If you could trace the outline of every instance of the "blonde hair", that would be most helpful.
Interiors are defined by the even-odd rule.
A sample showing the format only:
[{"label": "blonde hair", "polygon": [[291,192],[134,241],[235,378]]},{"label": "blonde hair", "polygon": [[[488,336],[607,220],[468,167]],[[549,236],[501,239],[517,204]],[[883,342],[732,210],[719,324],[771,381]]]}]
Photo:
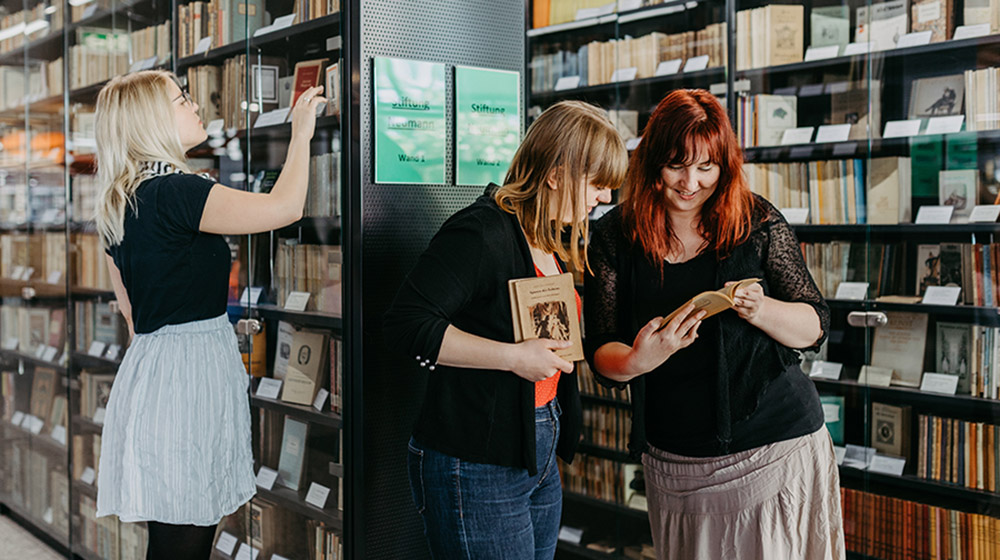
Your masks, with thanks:
[{"label": "blonde hair", "polygon": [[141,180],[140,174],[144,162],[165,162],[184,172],[190,172],[174,119],[174,114],[168,88],[168,81],[178,82],[174,73],[156,70],[132,73],[116,77],[101,89],[97,99],[96,114],[97,174],[101,186],[95,216],[98,232],[105,246],[120,244],[123,238],[126,207],[134,204],[134,194]]},{"label": "blonde hair", "polygon": [[[586,244],[589,228],[586,207],[585,183],[589,182],[601,187],[616,189],[623,183],[628,163],[624,142],[604,110],[590,104],[578,101],[562,101],[545,110],[529,128],[513,159],[503,186],[495,193],[495,200],[502,209],[517,216],[530,244],[545,251],[554,253],[575,270],[582,271],[587,267],[586,251],[580,251],[581,241]],[[567,225],[561,222],[559,214],[553,216],[553,207],[559,212],[568,207],[573,209],[575,219],[569,224],[570,234],[565,244],[563,234]],[[558,188],[547,188],[547,180],[554,172]]]}]

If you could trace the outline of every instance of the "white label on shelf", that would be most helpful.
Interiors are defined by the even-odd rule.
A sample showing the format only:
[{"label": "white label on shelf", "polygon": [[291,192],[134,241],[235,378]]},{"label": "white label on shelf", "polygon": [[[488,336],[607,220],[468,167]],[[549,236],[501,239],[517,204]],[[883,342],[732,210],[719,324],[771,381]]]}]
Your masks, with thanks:
[{"label": "white label on shelf", "polygon": [[829,45],[831,46],[817,47],[809,47],[806,52],[803,60],[807,62],[809,61],[822,60],[837,57],[840,49],[840,45]]},{"label": "white label on shelf", "polygon": [[783,132],[781,140],[781,145],[807,144],[811,142],[814,130],[814,127],[798,127],[800,128],[787,129]]},{"label": "white label on shelf", "polygon": [[824,415],[824,422],[827,423],[840,421],[840,415],[841,407],[839,404],[827,403],[823,403],[822,407]]},{"label": "white label on shelf", "polygon": [[320,388],[312,404],[313,408],[317,410],[322,411],[326,402],[329,393],[326,389]]},{"label": "white label on shelf", "polygon": [[598,17],[601,15],[600,8],[581,8],[576,11],[574,19],[575,21],[579,21]]},{"label": "white label on shelf", "polygon": [[52,439],[63,445],[66,445],[66,428],[61,425],[57,425],[52,429],[51,435]]},{"label": "white label on shelf", "polygon": [[864,300],[867,296],[869,286],[869,282],[841,282],[836,291],[835,299],[842,300]]},{"label": "white label on shelf", "polygon": [[265,35],[272,32],[274,29],[273,25],[264,26],[259,28],[255,30],[252,36],[255,37]]},{"label": "white label on shelf", "polygon": [[256,485],[267,490],[271,490],[273,487],[278,475],[278,472],[265,466],[262,466],[259,471],[256,478]]},{"label": "white label on shelf", "polygon": [[842,371],[843,365],[839,363],[818,360],[811,363],[810,377],[824,379],[839,380]]},{"label": "white label on shelf", "polygon": [[926,372],[924,373],[920,388],[921,391],[951,395],[955,395],[957,390],[957,385],[959,380],[959,376],[939,373]]},{"label": "white label on shelf", "polygon": [[101,357],[106,349],[106,343],[99,341],[93,341],[90,346],[88,350],[88,355],[95,357]]},{"label": "white label on shelf", "polygon": [[928,286],[921,303],[926,304],[934,305],[953,306],[957,305],[959,296],[961,291],[961,287],[955,286]]},{"label": "white label on shelf", "polygon": [[15,335],[4,340],[3,347],[6,350],[16,350],[18,346],[19,342],[18,338]]},{"label": "white label on shelf", "polygon": [[683,72],[692,72],[705,70],[708,66],[709,60],[709,55],[703,55],[688,59],[684,65]]},{"label": "white label on shelf", "polygon": [[804,224],[808,223],[809,208],[783,208],[779,210],[789,224]]},{"label": "white label on shelf", "polygon": [[866,54],[873,50],[873,45],[869,42],[856,42],[845,45],[843,55],[846,56],[861,55]]},{"label": "white label on shelf", "polygon": [[838,465],[842,465],[845,458],[846,452],[846,447],[838,446],[834,446],[836,462]]},{"label": "white label on shelf", "polygon": [[896,47],[901,48],[920,46],[929,44],[932,36],[932,31],[922,31],[918,32],[914,32],[903,35],[898,39]]},{"label": "white label on shelf", "polygon": [[305,311],[307,305],[311,294],[308,292],[303,292],[293,291],[287,296],[284,309],[292,311]]},{"label": "white label on shelf", "polygon": [[326,502],[331,489],[312,481],[305,499],[306,503],[307,503],[321,509],[325,508]]},{"label": "white label on shelf", "polygon": [[991,223],[996,222],[1000,214],[1000,205],[976,205],[973,209],[969,220],[970,222]]},{"label": "white label on shelf", "polygon": [[261,114],[254,123],[254,128],[259,128],[283,124],[287,120],[290,108],[281,108]]},{"label": "white label on shelf", "polygon": [[47,284],[58,284],[60,281],[63,273],[59,270],[53,270],[48,276],[46,280]]},{"label": "white label on shelf", "polygon": [[716,83],[710,84],[709,88],[709,92],[713,95],[720,96],[725,94],[728,86],[725,82]]},{"label": "white label on shelf", "polygon": [[34,357],[40,360],[41,360],[45,352],[45,345],[40,345],[36,347],[36,351],[35,352]]},{"label": "white label on shelf", "polygon": [[554,87],[554,91],[560,91],[570,89],[578,88],[581,80],[580,76],[565,76],[558,79]]},{"label": "white label on shelf", "polygon": [[95,410],[93,418],[93,422],[97,424],[103,425],[106,413],[106,409],[103,407],[99,407]]},{"label": "white label on shelf", "polygon": [[139,61],[138,66],[138,70],[146,70],[151,69],[155,67],[158,61],[158,56],[155,55]]},{"label": "white label on shelf", "polygon": [[950,223],[951,217],[954,210],[954,206],[948,205],[942,206],[923,206],[919,209],[915,224],[946,224]]},{"label": "white label on shelf", "polygon": [[659,63],[653,76],[667,76],[676,74],[680,71],[683,60],[681,59],[675,59],[671,60],[665,61]]},{"label": "white label on shelf", "polygon": [[13,425],[20,427],[25,417],[24,413],[20,411],[15,411],[12,416],[11,421]]},{"label": "white label on shelf", "polygon": [[34,268],[29,266],[24,269],[21,279],[25,281],[29,281],[33,275],[33,274],[35,270]]},{"label": "white label on shelf", "polygon": [[273,22],[271,26],[274,32],[275,31],[289,27],[294,23],[297,14],[293,13],[287,15],[276,18]]},{"label": "white label on shelf", "polygon": [[233,551],[238,543],[237,537],[227,532],[223,531],[220,535],[216,544],[215,549],[218,550],[227,556],[231,556]]},{"label": "white label on shelf", "polygon": [[632,151],[639,147],[640,142],[641,144],[642,137],[632,138],[625,142],[625,146],[628,151]]},{"label": "white label on shelf", "polygon": [[611,79],[611,83],[622,82],[628,82],[634,80],[637,74],[637,68],[635,67],[616,69],[613,73]]},{"label": "white label on shelf", "polygon": [[249,286],[244,289],[240,299],[240,304],[245,307],[257,304],[263,289],[262,287],[249,287]]},{"label": "white label on shelf", "polygon": [[558,540],[559,540],[579,545],[581,541],[583,533],[583,529],[576,528],[563,525],[560,529],[558,536]]},{"label": "white label on shelf", "polygon": [[235,558],[237,560],[256,560],[260,552],[258,549],[252,547],[245,543],[241,543]]},{"label": "white label on shelf", "polygon": [[53,516],[53,512],[52,508],[47,508],[45,512],[42,517],[43,522],[47,524],[52,525],[54,520]]},{"label": "white label on shelf", "polygon": [[58,352],[57,348],[49,346],[46,346],[46,348],[42,358],[44,361],[53,362]]},{"label": "white label on shelf", "polygon": [[31,433],[35,435],[39,435],[44,427],[44,421],[37,417],[33,416],[29,416],[30,422],[28,429]]},{"label": "white label on shelf", "polygon": [[326,49],[329,51],[341,50],[342,46],[342,36],[338,35],[336,36],[327,38],[326,43]]},{"label": "white label on shelf", "polygon": [[208,36],[201,39],[197,45],[195,50],[193,54],[195,55],[202,54],[208,52],[211,47],[212,41],[212,37]]},{"label": "white label on shelf", "polygon": [[87,7],[82,14],[81,19],[86,19],[92,17],[96,12],[98,6],[96,3]]},{"label": "white label on shelf", "polygon": [[225,121],[222,119],[217,119],[209,122],[206,128],[206,133],[210,136],[221,136],[223,131],[224,123]]},{"label": "white label on shelf", "polygon": [[256,394],[257,397],[272,399],[278,399],[282,384],[282,380],[265,377],[260,380]]},{"label": "white label on shelf", "polygon": [[906,459],[902,458],[876,454],[872,459],[868,471],[897,476],[902,476],[906,463]]},{"label": "white label on shelf", "polygon": [[966,115],[958,115],[939,117],[931,117],[924,132],[925,135],[932,134],[947,134],[960,132]]},{"label": "white label on shelf", "polygon": [[289,560],[289,559],[276,553],[271,556],[270,560]]},{"label": "white label on shelf", "polygon": [[823,125],[818,128],[815,141],[818,143],[824,143],[843,142],[848,141],[850,136],[851,124],[840,124],[836,125]]},{"label": "white label on shelf", "polygon": [[924,3],[917,6],[917,23],[923,23],[935,21],[941,17],[941,1]]},{"label": "white label on shelf", "polygon": [[862,469],[867,468],[878,451],[874,448],[855,445],[847,443],[846,448],[845,456],[842,462],[843,465]]},{"label": "white label on shelf", "polygon": [[844,80],[837,80],[839,81],[828,82],[824,84],[824,92],[827,94],[838,94],[845,93],[851,89],[851,82]]},{"label": "white label on shelf", "polygon": [[20,280],[24,272],[24,266],[19,266],[15,266],[11,274],[11,278],[16,280]]},{"label": "white label on shelf", "polygon": [[956,28],[953,36],[953,40],[958,40],[986,36],[990,34],[990,23],[981,23],[983,24],[967,25],[960,26]]},{"label": "white label on shelf", "polygon": [[862,366],[858,381],[859,384],[864,385],[878,387],[889,387],[891,382],[894,369],[875,366],[865,365]]},{"label": "white label on shelf", "polygon": [[91,467],[86,467],[82,473],[80,480],[86,484],[90,485],[94,484],[96,478],[96,474],[95,470]]},{"label": "white label on shelf", "polygon": [[110,344],[105,354],[105,359],[109,360],[114,361],[118,360],[121,349],[119,345],[115,344]]},{"label": "white label on shelf", "polygon": [[918,135],[921,123],[921,119],[913,119],[909,120],[887,121],[884,128],[883,138],[910,137]]},{"label": "white label on shelf", "polygon": [[634,10],[642,7],[642,0],[618,0],[618,11],[622,12]]}]

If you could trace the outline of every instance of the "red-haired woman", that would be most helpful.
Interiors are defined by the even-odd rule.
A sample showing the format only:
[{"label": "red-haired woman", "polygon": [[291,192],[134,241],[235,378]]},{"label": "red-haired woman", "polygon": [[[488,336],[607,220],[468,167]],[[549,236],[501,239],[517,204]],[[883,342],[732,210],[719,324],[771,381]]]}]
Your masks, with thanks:
[{"label": "red-haired woman", "polygon": [[[825,340],[830,313],[805,265],[796,238],[781,214],[767,201],[751,193],[741,173],[742,155],[726,114],[716,98],[704,90],[677,90],[666,96],[656,108],[631,159],[625,187],[626,201],[595,224],[588,254],[593,273],[586,278],[587,356],[600,381],[611,386],[630,385],[633,410],[631,451],[642,456],[652,532],[658,558],[750,560],[793,559],[823,560],[844,558],[838,471],[817,391],[800,368],[796,349],[816,348]],[[760,283],[736,291],[736,308],[708,318],[691,306],[659,331],[662,318],[697,294],[748,278],[762,278]]]}]

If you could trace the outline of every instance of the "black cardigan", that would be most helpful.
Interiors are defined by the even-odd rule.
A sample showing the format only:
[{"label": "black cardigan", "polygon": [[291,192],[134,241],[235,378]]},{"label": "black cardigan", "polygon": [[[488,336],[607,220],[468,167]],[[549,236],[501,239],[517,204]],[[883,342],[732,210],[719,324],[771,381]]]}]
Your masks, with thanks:
[{"label": "black cardigan", "polygon": [[[401,349],[424,366],[435,365],[429,376],[425,399],[413,435],[422,445],[467,461],[528,469],[531,475],[536,474],[534,384],[508,371],[449,367],[436,363],[444,333],[449,324],[471,334],[497,341],[514,342],[508,287],[509,279],[536,276],[530,250],[517,217],[500,209],[491,196],[497,187],[493,184],[473,204],[448,218],[407,277],[385,317],[385,335],[389,346]],[[557,395],[562,412],[558,456],[571,462],[579,441],[582,419],[576,375],[561,375]]]},{"label": "black cardigan", "polygon": [[[746,422],[750,421],[769,385],[781,377],[781,387],[793,386],[803,394],[788,400],[800,402],[802,422],[791,428],[797,433],[779,433],[772,441],[779,441],[813,432],[822,425],[822,413],[814,385],[795,382],[793,375],[803,376],[795,350],[785,347],[732,312],[728,311],[718,316],[717,345],[716,456],[744,450],[733,446],[732,435]],[[594,354],[603,344],[616,341],[631,345],[641,326],[636,319],[634,273],[634,260],[646,257],[640,248],[626,238],[620,206],[611,211],[594,225],[587,258],[593,272],[585,280],[585,354],[592,367]],[[780,212],[763,198],[756,196],[749,239],[718,263],[716,285],[705,289],[721,288],[725,282],[753,277],[760,278],[765,294],[783,301],[803,302],[812,306],[818,314],[823,334],[813,348],[818,348],[826,338],[830,323],[830,311],[807,269],[797,239]],[[646,392],[644,375],[630,381],[633,416],[629,447],[634,458],[646,450],[645,425]],[[592,368],[598,381],[605,385],[620,388],[626,385],[601,376]],[[754,446],[771,442],[755,441]]]}]

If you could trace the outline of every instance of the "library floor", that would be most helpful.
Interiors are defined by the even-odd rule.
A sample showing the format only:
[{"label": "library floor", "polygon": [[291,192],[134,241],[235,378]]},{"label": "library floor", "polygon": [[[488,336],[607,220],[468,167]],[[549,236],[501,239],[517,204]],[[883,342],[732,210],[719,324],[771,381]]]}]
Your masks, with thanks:
[{"label": "library floor", "polygon": [[63,558],[57,554],[45,544],[37,539],[31,534],[6,516],[0,516],[0,557],[12,560],[59,560]]}]

